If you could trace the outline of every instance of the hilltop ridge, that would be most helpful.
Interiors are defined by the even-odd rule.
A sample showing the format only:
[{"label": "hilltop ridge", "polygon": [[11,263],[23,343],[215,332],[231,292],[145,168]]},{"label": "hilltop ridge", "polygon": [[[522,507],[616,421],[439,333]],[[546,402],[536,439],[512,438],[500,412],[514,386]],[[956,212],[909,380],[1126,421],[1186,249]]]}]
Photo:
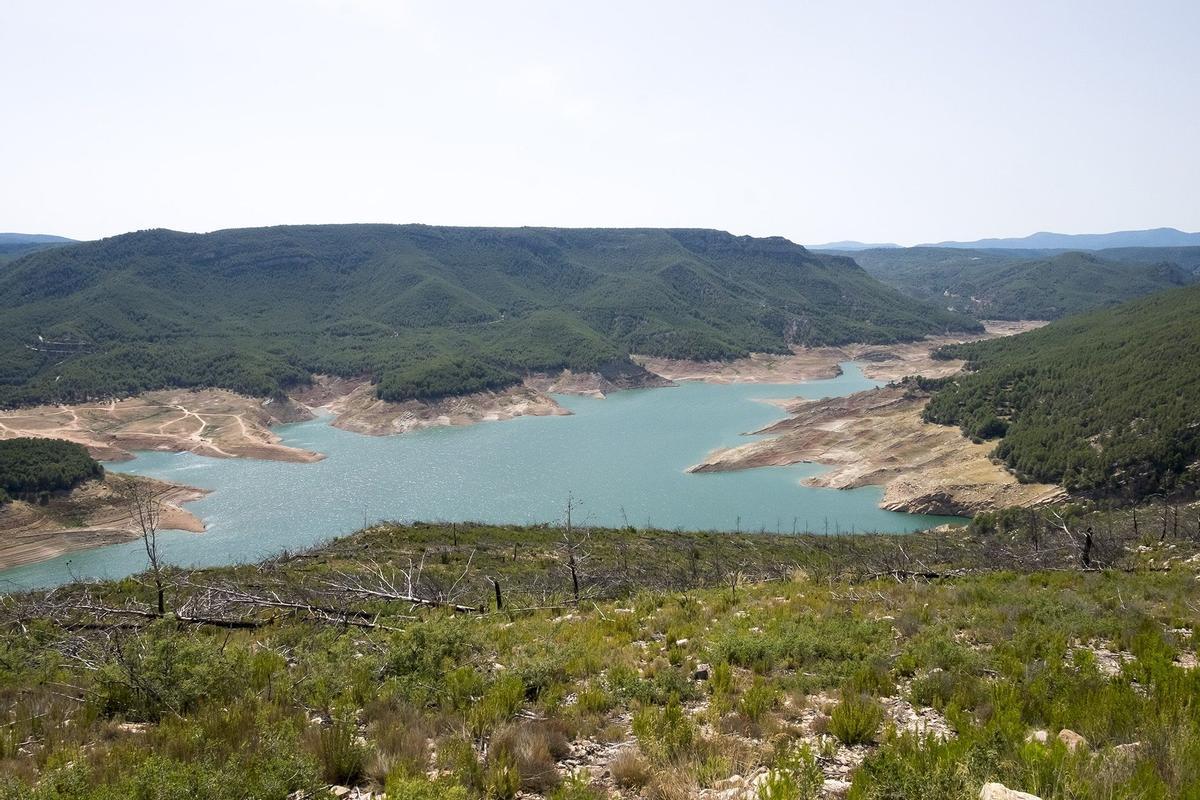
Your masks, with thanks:
[{"label": "hilltop ridge", "polygon": [[258,396],[278,396],[319,374],[371,378],[382,400],[430,399],[515,385],[529,372],[575,371],[640,373],[628,354],[718,360],[806,345],[907,340],[953,331],[980,331],[975,321],[902,296],[869,276],[850,259],[813,253],[781,237],[755,238],[702,229],[447,228],[422,225],[328,225],[227,230],[201,235],[153,229],[35,253],[8,265],[0,277],[0,348],[11,356],[0,370],[0,405],[66,402],[166,388],[213,386]]}]

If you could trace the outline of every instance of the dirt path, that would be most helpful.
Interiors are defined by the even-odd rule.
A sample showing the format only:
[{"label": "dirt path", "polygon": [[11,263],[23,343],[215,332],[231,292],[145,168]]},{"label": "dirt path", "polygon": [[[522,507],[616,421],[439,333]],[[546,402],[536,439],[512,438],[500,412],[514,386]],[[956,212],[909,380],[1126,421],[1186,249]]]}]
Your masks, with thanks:
[{"label": "dirt path", "polygon": [[96,458],[115,461],[131,459],[133,450],[168,450],[223,458],[246,457],[310,463],[323,457],[319,454],[279,444],[279,437],[270,430],[272,425],[312,418],[308,408],[294,403],[270,403],[224,390],[179,390],[146,393],[135,398],[111,401],[105,405],[49,406],[0,412],[0,437],[35,436],[62,438],[85,445]]}]

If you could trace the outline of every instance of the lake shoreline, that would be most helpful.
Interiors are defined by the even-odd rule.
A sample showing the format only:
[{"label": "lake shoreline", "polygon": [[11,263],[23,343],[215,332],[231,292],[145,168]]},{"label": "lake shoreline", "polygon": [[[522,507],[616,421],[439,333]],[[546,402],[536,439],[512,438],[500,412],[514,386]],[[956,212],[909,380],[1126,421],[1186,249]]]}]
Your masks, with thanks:
[{"label": "lake shoreline", "polygon": [[[799,349],[791,355],[755,356],[734,362],[653,362],[639,375],[610,380],[598,374],[564,372],[556,376],[533,376],[521,387],[432,403],[385,403],[376,399],[368,381],[318,377],[311,388],[285,401],[262,401],[219,390],[158,392],[102,405],[46,407],[42,421],[25,410],[0,415],[10,436],[14,419],[25,421],[23,432],[62,436],[91,445],[110,460],[129,460],[134,451],[187,453],[219,459],[244,459],[316,464],[326,456],[315,448],[282,438],[274,427],[324,418],[324,424],[356,434],[381,437],[439,427],[452,427],[532,416],[565,416],[573,413],[554,397],[604,398],[627,389],[679,385],[695,382],[714,384],[793,384],[832,379],[842,374],[842,367],[828,359],[858,355],[863,375],[879,380],[933,366],[943,373],[957,371],[960,363],[929,360],[929,352],[951,337],[885,347],[850,346],[843,348]],[[831,458],[829,448],[822,452],[811,445],[793,446],[780,457],[776,439],[764,439],[734,447],[718,449],[689,471],[700,472],[802,463],[834,467],[798,482],[807,487],[850,489],[870,485],[886,486],[877,508],[914,514],[956,515],[989,505],[968,505],[898,468],[866,477],[847,468],[847,458]],[[43,521],[37,530],[44,543],[40,549],[21,544],[23,554],[9,558],[0,548],[0,569],[54,558],[63,553],[130,540],[128,526],[108,524],[53,525]],[[172,498],[172,522],[163,529],[204,530],[203,520],[179,506],[204,497],[208,491],[179,484],[180,495]],[[757,399],[792,414],[805,402],[778,397]],[[789,417],[757,429],[756,435],[777,436],[789,427]],[[862,452],[862,441],[852,460],[870,461],[875,455]],[[988,335],[1005,335],[989,328]]]},{"label": "lake shoreline", "polygon": [[[141,535],[140,527],[115,491],[115,476],[111,474],[101,479],[86,482],[67,493],[53,496],[46,506],[16,500],[0,508],[0,571],[48,560],[70,553],[138,539]],[[138,476],[134,480],[155,487],[162,503],[160,529],[200,534],[206,530],[205,521],[182,506],[208,495],[206,490],[171,482],[165,482]]]}]

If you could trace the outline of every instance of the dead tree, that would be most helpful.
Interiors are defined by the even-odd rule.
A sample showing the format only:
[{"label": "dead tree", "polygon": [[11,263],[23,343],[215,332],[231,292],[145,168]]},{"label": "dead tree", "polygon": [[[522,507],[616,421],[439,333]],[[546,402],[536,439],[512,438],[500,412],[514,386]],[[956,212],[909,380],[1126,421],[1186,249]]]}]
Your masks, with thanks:
[{"label": "dead tree", "polygon": [[166,614],[165,600],[166,580],[164,574],[164,568],[158,546],[157,537],[164,503],[163,499],[166,489],[160,484],[125,476],[118,485],[117,492],[141,537],[147,557],[152,578],[156,590],[158,615]]},{"label": "dead tree", "polygon": [[569,494],[566,505],[565,527],[563,531],[562,542],[560,548],[561,557],[572,582],[572,594],[576,605],[580,600],[580,577],[581,565],[588,559],[588,552],[582,548],[590,541],[590,531],[586,531],[581,537],[576,536],[573,525],[573,512],[581,504]]}]

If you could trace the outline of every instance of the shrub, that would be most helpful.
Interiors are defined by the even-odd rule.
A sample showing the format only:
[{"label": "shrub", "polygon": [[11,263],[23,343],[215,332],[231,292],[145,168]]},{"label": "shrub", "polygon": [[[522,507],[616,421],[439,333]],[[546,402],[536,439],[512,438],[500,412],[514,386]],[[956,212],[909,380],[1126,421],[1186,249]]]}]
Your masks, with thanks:
[{"label": "shrub", "polygon": [[576,705],[580,712],[587,714],[597,714],[606,712],[613,707],[613,698],[603,687],[595,684],[589,684],[578,691]]},{"label": "shrub", "polygon": [[895,683],[886,662],[878,659],[865,664],[855,672],[848,683],[848,688],[855,692],[877,696],[889,696],[895,691]]},{"label": "shrub", "polygon": [[671,698],[664,707],[647,706],[641,709],[635,714],[632,723],[633,732],[642,751],[656,761],[667,762],[676,760],[691,750],[699,736],[695,723],[687,716],[677,698]]},{"label": "shrub", "polygon": [[415,709],[404,704],[380,702],[369,705],[365,712],[369,722],[369,734],[377,749],[370,761],[368,772],[371,778],[381,785],[393,774],[419,775],[426,771],[429,754],[427,744],[434,733],[428,721]]},{"label": "shrub", "polygon": [[775,686],[760,678],[756,678],[753,683],[743,694],[739,702],[739,711],[747,719],[756,724],[761,722],[763,718],[776,704],[778,697],[778,693]]},{"label": "shrub", "polygon": [[842,693],[841,700],[831,712],[829,720],[829,732],[845,745],[852,745],[869,743],[874,740],[883,718],[883,707],[874,699],[869,696],[849,691]]},{"label": "shrub", "polygon": [[494,734],[489,744],[489,764],[500,758],[517,770],[522,790],[543,794],[558,784],[559,778],[556,767],[556,761],[570,752],[569,744],[560,724],[551,720],[541,721],[527,721],[505,725]]},{"label": "shrub", "polygon": [[389,800],[468,800],[468,791],[461,785],[444,781],[431,781],[422,776],[413,776],[398,774],[389,778],[386,784],[385,793]]},{"label": "shrub", "polygon": [[515,716],[525,701],[525,690],[522,681],[516,675],[506,674],[495,681],[470,711],[470,721],[472,730],[478,737]]},{"label": "shrub", "polygon": [[581,771],[573,774],[547,795],[548,800],[603,800],[608,796],[605,792],[592,785],[588,779],[586,772]]},{"label": "shrub", "polygon": [[775,764],[767,773],[757,792],[757,800],[815,800],[820,797],[823,786],[824,776],[816,759],[808,745],[786,748]]},{"label": "shrub", "polygon": [[363,775],[366,765],[366,750],[359,744],[353,723],[349,719],[335,718],[329,725],[317,729],[315,735],[310,734],[311,746],[320,766],[323,778],[329,783],[354,785]]},{"label": "shrub", "polygon": [[650,778],[651,772],[648,763],[632,748],[628,747],[620,750],[610,761],[609,770],[614,782],[618,787],[638,789],[646,785]]},{"label": "shrub", "polygon": [[156,721],[168,713],[180,714],[192,711],[202,698],[221,699],[233,696],[243,681],[233,662],[224,655],[222,647],[200,632],[180,633],[172,620],[155,621],[140,637],[128,642],[117,641],[112,658],[98,670],[93,698],[104,716],[120,716],[132,721]]},{"label": "shrub", "polygon": [[515,758],[512,754],[501,752],[493,759],[489,759],[484,775],[484,796],[490,800],[511,800],[515,797],[521,786],[521,777]]}]

